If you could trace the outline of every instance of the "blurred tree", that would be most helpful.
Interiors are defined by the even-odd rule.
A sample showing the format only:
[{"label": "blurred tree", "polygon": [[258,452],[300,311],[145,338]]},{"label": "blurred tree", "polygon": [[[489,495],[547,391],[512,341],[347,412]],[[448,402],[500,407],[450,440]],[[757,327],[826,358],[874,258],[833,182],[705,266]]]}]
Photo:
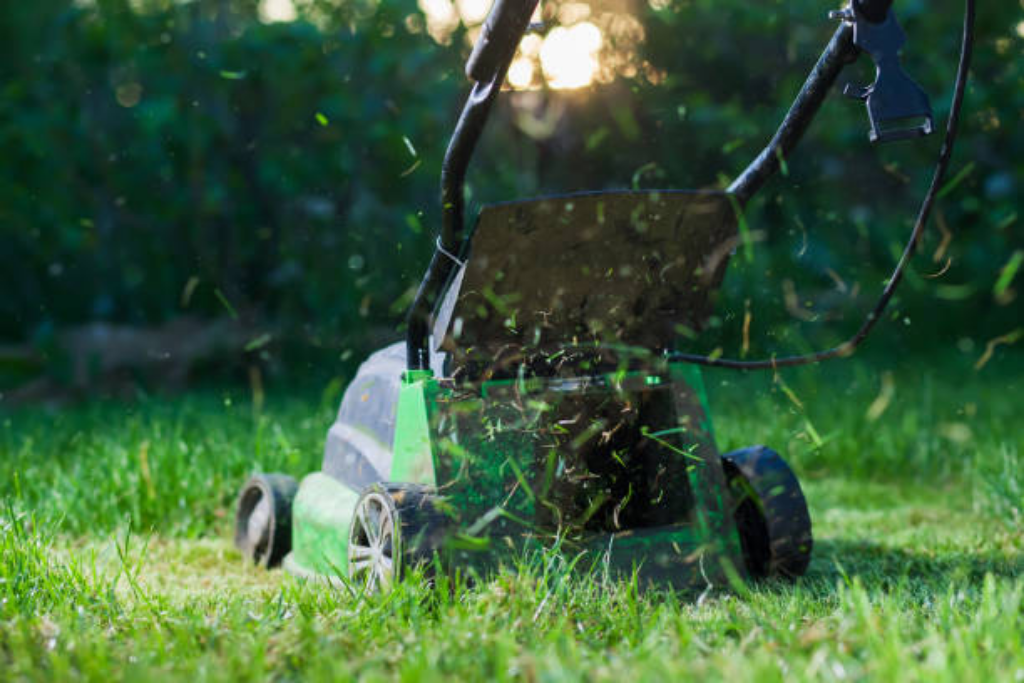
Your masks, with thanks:
[{"label": "blurred tree", "polygon": [[[155,324],[188,312],[212,315],[250,311],[304,334],[305,344],[360,347],[395,330],[433,244],[440,159],[467,85],[461,72],[472,28],[449,22],[441,45],[427,32],[433,24],[413,0],[300,0],[295,22],[261,23],[257,0],[95,0],[40,0],[7,8],[0,29],[0,270],[0,340],[44,339],[56,327],[92,320]],[[591,22],[603,33],[595,86],[584,91],[545,88],[542,43],[535,37],[528,89],[503,99],[469,178],[474,203],[554,191],[621,186],[717,187],[738,173],[769,136],[833,28],[821,3],[805,0],[741,3],[736,0],[625,0],[600,4],[545,2],[544,17],[552,25]],[[760,316],[755,350],[775,348],[781,335],[833,337],[848,329],[884,276],[911,218],[939,141],[879,148],[868,146],[863,106],[833,96],[798,154],[747,215],[761,240],[751,261],[738,258],[722,306],[720,343],[736,346],[740,321],[751,297]],[[1021,7],[1016,3],[985,3],[978,24],[978,44],[963,133],[936,225],[896,310],[923,331],[953,336],[996,334],[1019,322],[1019,279],[1006,272],[1021,249],[1018,193],[1024,147],[1021,119],[1024,103]],[[898,7],[910,39],[904,61],[930,93],[940,121],[947,112],[962,8],[907,0]],[[865,63],[850,73],[869,80]],[[844,325],[823,323],[846,312]],[[922,277],[947,265],[939,279]]]}]

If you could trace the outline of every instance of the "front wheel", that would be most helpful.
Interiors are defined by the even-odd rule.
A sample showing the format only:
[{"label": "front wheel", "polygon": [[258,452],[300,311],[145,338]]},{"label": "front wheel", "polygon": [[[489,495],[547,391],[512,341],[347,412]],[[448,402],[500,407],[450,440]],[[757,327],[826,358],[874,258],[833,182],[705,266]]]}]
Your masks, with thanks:
[{"label": "front wheel", "polygon": [[257,474],[250,478],[239,494],[236,512],[235,545],[248,560],[260,566],[271,568],[278,566],[291,548],[291,508],[299,485],[293,477],[281,474]]},{"label": "front wheel", "polygon": [[749,573],[755,577],[780,576],[790,578],[802,577],[809,565],[813,543],[810,517],[805,499],[797,478],[785,461],[777,452],[764,446],[754,446],[723,454],[722,462],[731,496],[733,514],[740,536],[745,564]]}]

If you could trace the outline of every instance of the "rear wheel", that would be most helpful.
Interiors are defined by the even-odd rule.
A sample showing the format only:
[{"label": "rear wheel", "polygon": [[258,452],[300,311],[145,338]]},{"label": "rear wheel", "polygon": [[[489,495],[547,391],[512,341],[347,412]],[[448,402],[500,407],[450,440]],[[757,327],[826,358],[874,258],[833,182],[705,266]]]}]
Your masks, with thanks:
[{"label": "rear wheel", "polygon": [[755,577],[781,576],[791,578],[803,575],[809,565],[813,543],[810,517],[805,499],[796,476],[781,456],[773,450],[763,446],[754,446],[724,454],[722,461],[732,500],[732,510],[740,536],[745,563],[750,574]]},{"label": "rear wheel", "polygon": [[364,489],[357,503],[351,524],[348,546],[348,568],[350,580],[369,592],[386,591],[412,567],[431,562],[435,553],[440,550],[445,526],[445,516],[436,504],[438,499],[431,488],[413,484],[375,483]]},{"label": "rear wheel", "polygon": [[236,512],[235,544],[245,557],[255,564],[268,568],[277,567],[291,548],[291,509],[298,487],[297,481],[292,477],[281,474],[256,474],[243,487],[239,495]]}]

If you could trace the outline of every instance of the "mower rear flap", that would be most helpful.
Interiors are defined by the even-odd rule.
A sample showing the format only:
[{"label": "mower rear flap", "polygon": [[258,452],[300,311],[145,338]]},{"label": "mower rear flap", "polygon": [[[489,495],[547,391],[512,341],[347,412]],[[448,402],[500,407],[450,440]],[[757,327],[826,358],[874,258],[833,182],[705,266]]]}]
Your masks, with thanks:
[{"label": "mower rear flap", "polygon": [[466,262],[454,278],[437,315],[434,339],[458,361],[487,361],[554,353],[570,344],[596,343],[642,347],[655,352],[670,348],[683,327],[698,332],[707,321],[730,254],[736,244],[736,218],[728,193],[715,191],[644,190],[584,193],[484,206],[466,248]]}]

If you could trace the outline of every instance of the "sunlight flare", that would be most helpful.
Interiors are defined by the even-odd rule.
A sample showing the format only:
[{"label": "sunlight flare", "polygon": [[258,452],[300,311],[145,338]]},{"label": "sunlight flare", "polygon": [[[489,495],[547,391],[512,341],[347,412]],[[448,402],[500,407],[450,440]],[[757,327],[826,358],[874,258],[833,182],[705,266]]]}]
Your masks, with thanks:
[{"label": "sunlight flare", "polygon": [[557,89],[564,89],[584,87],[592,83],[599,67],[598,54],[603,41],[601,31],[591,22],[582,22],[570,27],[557,27],[547,35],[540,50],[540,60],[544,75],[550,87]]},{"label": "sunlight flare", "polygon": [[297,17],[297,13],[292,0],[260,0],[258,9],[260,20],[265,23],[284,22],[289,22],[294,21]]}]

